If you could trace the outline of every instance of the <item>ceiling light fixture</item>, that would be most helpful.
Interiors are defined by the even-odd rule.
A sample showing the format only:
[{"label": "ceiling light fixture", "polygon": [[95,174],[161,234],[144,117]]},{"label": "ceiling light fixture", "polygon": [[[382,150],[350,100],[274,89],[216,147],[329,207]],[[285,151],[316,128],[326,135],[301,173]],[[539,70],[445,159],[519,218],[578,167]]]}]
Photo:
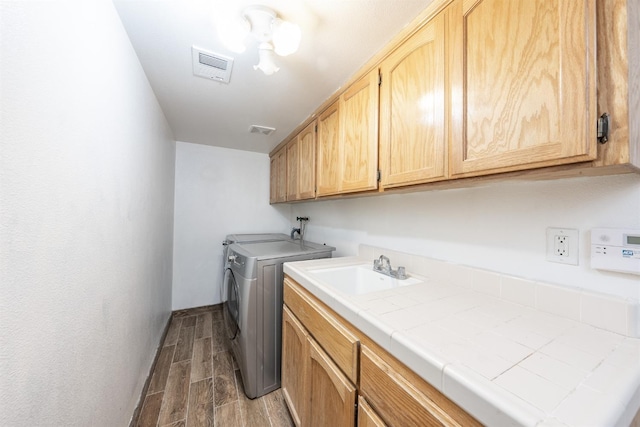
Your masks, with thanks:
[{"label": "ceiling light fixture", "polygon": [[301,28],[296,24],[280,19],[274,11],[264,6],[257,5],[245,8],[242,14],[242,19],[238,19],[234,22],[227,21],[218,26],[220,40],[231,50],[238,53],[243,53],[246,49],[245,40],[250,33],[258,43],[259,63],[253,68],[262,70],[266,75],[270,75],[280,70],[274,62],[274,53],[280,56],[287,56],[297,51],[301,38]]}]

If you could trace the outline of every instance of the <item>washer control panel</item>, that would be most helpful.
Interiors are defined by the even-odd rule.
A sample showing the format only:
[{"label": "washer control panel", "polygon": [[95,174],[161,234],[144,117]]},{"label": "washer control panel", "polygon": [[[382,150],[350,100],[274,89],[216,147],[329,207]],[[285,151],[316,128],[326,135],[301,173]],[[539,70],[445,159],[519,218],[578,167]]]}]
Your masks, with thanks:
[{"label": "washer control panel", "polygon": [[640,275],[640,230],[604,228],[595,228],[591,230],[591,267],[595,269],[613,271]]}]

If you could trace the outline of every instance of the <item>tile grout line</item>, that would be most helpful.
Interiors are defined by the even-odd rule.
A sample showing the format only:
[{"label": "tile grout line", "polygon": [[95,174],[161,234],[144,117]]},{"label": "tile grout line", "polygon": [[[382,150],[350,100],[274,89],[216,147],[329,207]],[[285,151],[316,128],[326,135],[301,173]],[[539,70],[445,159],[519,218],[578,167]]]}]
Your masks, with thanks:
[{"label": "tile grout line", "polygon": [[[191,386],[193,383],[191,380],[192,371],[194,366],[195,350],[195,335],[197,323],[197,315],[195,315],[196,319],[196,324],[193,325],[194,331],[194,339],[192,340],[191,355],[189,375],[188,382],[188,388],[186,400],[186,408],[184,422],[186,427],[188,423],[188,417],[191,405],[190,406],[191,400],[190,402],[191,390]],[[181,327],[182,329],[182,324]]]},{"label": "tile grout line", "polygon": [[271,416],[271,415],[266,404],[266,400],[264,399],[262,399],[262,403],[265,410],[265,414],[267,415],[267,418],[271,427],[273,427],[273,422]]},{"label": "tile grout line", "polygon": [[215,377],[213,359],[213,325],[211,321],[211,327],[210,348],[210,354],[209,361],[211,369],[210,374],[211,372],[211,406],[212,410],[211,414],[213,427],[216,422],[215,412],[216,414],[215,403]]},{"label": "tile grout line", "polygon": [[233,363],[234,357],[231,351],[229,351],[229,353],[231,357],[231,367],[233,372],[233,376],[235,385],[236,395],[238,406],[239,412],[240,410],[241,423],[243,427],[247,427],[244,418],[243,411],[242,407],[240,403],[240,393],[239,386],[237,378],[237,376],[234,369],[233,368]]},{"label": "tile grout line", "polygon": [[[162,400],[160,406],[160,408],[158,412],[158,417],[156,423],[156,427],[160,427],[159,425],[160,419],[160,415],[162,412],[163,407],[165,404],[165,399],[167,396],[166,390],[166,386],[168,381],[168,375],[170,374],[167,374],[167,380],[166,380],[162,390],[163,394]],[[169,372],[171,371],[171,367],[173,364],[173,358],[177,347],[177,343],[173,345],[174,349],[172,353],[170,358],[171,362],[169,365]],[[163,346],[163,348],[168,346]]]}]

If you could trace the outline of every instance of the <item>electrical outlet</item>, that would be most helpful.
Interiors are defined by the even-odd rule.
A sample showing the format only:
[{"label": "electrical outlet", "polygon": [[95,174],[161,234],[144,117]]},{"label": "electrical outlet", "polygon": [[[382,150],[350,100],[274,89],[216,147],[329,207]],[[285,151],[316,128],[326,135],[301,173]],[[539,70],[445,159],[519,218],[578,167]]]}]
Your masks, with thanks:
[{"label": "electrical outlet", "polygon": [[578,253],[579,231],[576,229],[554,228],[549,227],[546,231],[547,244],[546,247],[546,257],[547,261],[555,262],[573,265],[578,265]]},{"label": "electrical outlet", "polygon": [[561,257],[569,257],[569,250],[568,246],[569,244],[567,235],[554,235],[554,255]]}]

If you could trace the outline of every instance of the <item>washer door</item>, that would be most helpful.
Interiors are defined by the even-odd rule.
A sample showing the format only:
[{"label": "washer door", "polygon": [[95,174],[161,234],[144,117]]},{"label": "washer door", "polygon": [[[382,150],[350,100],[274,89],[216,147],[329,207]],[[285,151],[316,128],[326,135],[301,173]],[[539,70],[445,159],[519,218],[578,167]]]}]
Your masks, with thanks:
[{"label": "washer door", "polygon": [[227,295],[226,301],[223,304],[223,316],[226,330],[229,339],[234,340],[239,333],[239,307],[240,303],[239,298],[239,288],[233,272],[231,268],[226,268],[223,285]]}]

